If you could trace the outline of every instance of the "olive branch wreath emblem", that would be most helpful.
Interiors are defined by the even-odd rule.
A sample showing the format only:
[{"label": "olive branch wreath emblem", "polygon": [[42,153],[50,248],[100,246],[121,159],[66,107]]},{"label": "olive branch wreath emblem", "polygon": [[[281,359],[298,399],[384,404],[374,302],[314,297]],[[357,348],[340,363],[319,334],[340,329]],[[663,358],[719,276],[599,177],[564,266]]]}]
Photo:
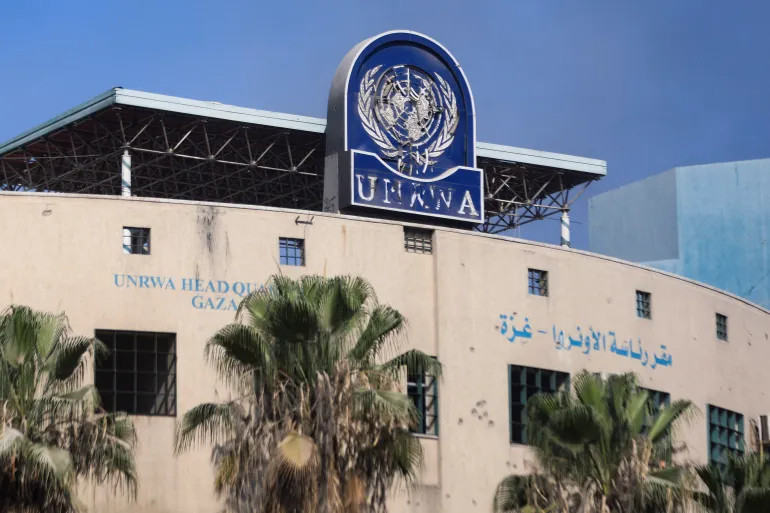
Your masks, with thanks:
[{"label": "olive branch wreath emblem", "polygon": [[[459,119],[456,98],[449,84],[439,75],[435,73],[438,84],[438,88],[444,105],[442,112],[445,118],[442,128],[434,140],[422,152],[414,152],[412,156],[416,162],[424,166],[424,170],[429,165],[434,164],[436,159],[452,144]],[[383,65],[379,65],[366,72],[360,84],[358,103],[358,112],[363,127],[372,140],[380,147],[383,155],[390,158],[399,157],[403,151],[396,147],[380,126],[375,117],[374,107],[375,97],[375,76]]]}]

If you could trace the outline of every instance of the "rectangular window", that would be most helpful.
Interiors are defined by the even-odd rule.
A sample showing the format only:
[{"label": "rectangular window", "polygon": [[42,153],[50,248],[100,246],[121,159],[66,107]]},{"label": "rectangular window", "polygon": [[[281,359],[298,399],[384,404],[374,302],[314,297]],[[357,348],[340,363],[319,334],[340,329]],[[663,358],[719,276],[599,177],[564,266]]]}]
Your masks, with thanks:
[{"label": "rectangular window", "polygon": [[409,227],[404,227],[404,247],[407,252],[427,254],[432,254],[433,230]]},{"label": "rectangular window", "polygon": [[548,296],[548,271],[533,269],[529,268],[528,271],[528,286],[529,294],[539,296]]},{"label": "rectangular window", "polygon": [[716,335],[719,340],[728,341],[727,320],[727,316],[717,313],[716,316]]},{"label": "rectangular window", "polygon": [[651,295],[650,293],[637,290],[636,293],[636,306],[637,316],[640,318],[651,319]]},{"label": "rectangular window", "polygon": [[414,404],[418,414],[418,420],[417,425],[413,427],[412,431],[416,433],[438,436],[438,386],[436,377],[425,373],[420,369],[409,368],[407,371],[407,394]]},{"label": "rectangular window", "polygon": [[122,236],[123,250],[124,254],[149,255],[150,253],[150,228],[132,227],[127,227],[123,226]]},{"label": "rectangular window", "polygon": [[647,401],[649,417],[644,421],[644,432],[647,432],[651,426],[652,420],[662,408],[670,405],[670,394],[665,392],[645,388],[641,388],[648,393],[648,403]]},{"label": "rectangular window", "polygon": [[709,463],[714,463],[723,468],[727,463],[729,453],[736,455],[742,455],[744,451],[744,419],[742,414],[731,411],[715,406],[708,404],[709,453]]},{"label": "rectangular window", "polygon": [[305,266],[305,256],[304,239],[296,238],[283,238],[279,238],[279,251],[280,265],[297,266]]},{"label": "rectangular window", "polygon": [[510,413],[510,443],[527,444],[527,438],[526,428],[527,422],[527,403],[530,398],[539,393],[554,393],[563,386],[568,386],[569,373],[543,369],[509,365]]},{"label": "rectangular window", "polygon": [[95,385],[101,397],[104,409],[111,412],[121,411],[134,415],[176,415],[176,360],[175,351],[176,335],[172,333],[161,333],[132,331],[96,330],[95,336],[108,346],[111,354],[97,360],[95,364]]}]

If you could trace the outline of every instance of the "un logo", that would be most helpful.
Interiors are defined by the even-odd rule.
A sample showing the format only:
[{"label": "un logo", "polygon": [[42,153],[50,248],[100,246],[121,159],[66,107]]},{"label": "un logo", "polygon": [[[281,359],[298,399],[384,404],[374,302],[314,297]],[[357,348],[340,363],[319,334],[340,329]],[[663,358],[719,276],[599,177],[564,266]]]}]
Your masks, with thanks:
[{"label": "un logo", "polygon": [[433,173],[432,165],[453,142],[459,119],[457,101],[450,85],[437,73],[431,75],[414,66],[398,65],[384,69],[381,64],[365,72],[360,84],[358,103],[358,111],[362,126],[374,143],[378,146],[383,157],[396,161],[398,172],[411,177],[430,177]]}]

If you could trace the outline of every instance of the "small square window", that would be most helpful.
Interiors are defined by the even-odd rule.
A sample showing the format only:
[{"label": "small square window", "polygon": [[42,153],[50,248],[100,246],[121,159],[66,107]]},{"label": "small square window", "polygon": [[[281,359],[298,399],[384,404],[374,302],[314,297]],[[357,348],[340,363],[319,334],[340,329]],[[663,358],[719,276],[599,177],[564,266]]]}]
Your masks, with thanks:
[{"label": "small square window", "polygon": [[647,292],[636,290],[636,306],[637,316],[640,318],[651,319],[651,294]]},{"label": "small square window", "polygon": [[407,395],[412,401],[418,413],[418,417],[417,424],[412,428],[412,432],[437,436],[438,434],[438,395],[437,380],[435,376],[425,373],[421,368],[407,368]]},{"label": "small square window", "polygon": [[176,335],[172,333],[164,333],[108,330],[96,330],[95,336],[109,348],[110,354],[97,360],[94,367],[94,382],[102,401],[103,406],[108,412],[121,411],[131,415],[161,415],[172,416],[176,415],[176,360],[175,349]]},{"label": "small square window", "polygon": [[548,271],[533,269],[529,268],[528,271],[528,286],[529,294],[539,296],[548,296]]},{"label": "small square window", "polygon": [[304,239],[296,238],[283,238],[279,238],[279,251],[280,265],[297,266],[305,266],[305,256]]},{"label": "small square window", "polygon": [[432,254],[433,230],[409,227],[404,227],[404,247],[407,252],[427,254]]},{"label": "small square window", "polygon": [[150,228],[132,227],[127,227],[123,226],[122,236],[123,250],[124,254],[149,255],[150,253]]},{"label": "small square window", "polygon": [[716,335],[719,340],[728,341],[727,320],[727,316],[717,313],[716,316]]}]

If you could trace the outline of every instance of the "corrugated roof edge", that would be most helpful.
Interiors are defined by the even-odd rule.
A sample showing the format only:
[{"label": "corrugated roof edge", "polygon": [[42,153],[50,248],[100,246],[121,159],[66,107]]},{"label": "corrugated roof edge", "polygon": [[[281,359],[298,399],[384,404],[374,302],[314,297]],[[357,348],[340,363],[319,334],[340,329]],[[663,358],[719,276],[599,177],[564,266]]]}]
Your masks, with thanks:
[{"label": "corrugated roof edge", "polygon": [[[185,114],[316,133],[325,133],[326,119],[266,111],[224,104],[212,101],[203,101],[126,89],[116,87],[25,132],[0,145],[0,155],[19,147],[34,139],[41,137],[63,126],[76,121],[113,104],[119,104],[167,111]],[[602,176],[606,176],[606,161],[481,142],[477,142],[477,156],[505,161],[525,163]]]}]

